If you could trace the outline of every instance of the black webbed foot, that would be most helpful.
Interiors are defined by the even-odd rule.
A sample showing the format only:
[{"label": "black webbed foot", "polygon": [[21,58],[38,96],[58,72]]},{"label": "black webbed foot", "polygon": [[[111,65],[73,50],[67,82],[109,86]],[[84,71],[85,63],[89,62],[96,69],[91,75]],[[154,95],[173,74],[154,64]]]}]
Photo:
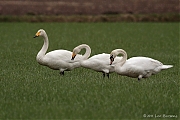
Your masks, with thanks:
[{"label": "black webbed foot", "polygon": [[64,71],[60,72],[61,73],[59,74],[64,76]]}]

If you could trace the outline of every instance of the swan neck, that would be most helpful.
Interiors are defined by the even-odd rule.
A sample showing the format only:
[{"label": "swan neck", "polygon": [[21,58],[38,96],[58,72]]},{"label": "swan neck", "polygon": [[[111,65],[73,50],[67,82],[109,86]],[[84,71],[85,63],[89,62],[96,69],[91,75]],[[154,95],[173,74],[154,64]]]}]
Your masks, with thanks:
[{"label": "swan neck", "polygon": [[89,55],[90,57],[91,52],[91,48],[87,45],[84,45],[79,48],[81,49],[85,48],[86,50],[85,54],[83,55],[83,59],[88,59]]},{"label": "swan neck", "polygon": [[46,33],[45,35],[42,36],[44,40],[44,43],[42,47],[37,56],[37,58],[42,58],[46,55],[45,54],[47,51],[49,44],[48,38]]},{"label": "swan neck", "polygon": [[121,66],[126,62],[127,58],[127,54],[124,50],[120,49],[116,52],[119,54],[122,54],[122,58],[120,62],[119,63]]}]

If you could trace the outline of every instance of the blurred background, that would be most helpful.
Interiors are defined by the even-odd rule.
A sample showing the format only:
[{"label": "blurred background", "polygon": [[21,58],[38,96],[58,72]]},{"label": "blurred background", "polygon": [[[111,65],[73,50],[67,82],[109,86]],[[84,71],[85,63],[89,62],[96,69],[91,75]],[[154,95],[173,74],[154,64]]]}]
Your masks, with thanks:
[{"label": "blurred background", "polygon": [[[108,21],[114,22],[119,21],[179,21],[179,10],[180,12],[179,0],[0,0],[0,16],[1,14],[0,21],[25,21],[36,22],[40,21],[40,22],[44,21],[46,22],[50,21],[63,22],[73,22],[71,21],[80,22],[85,22]],[[43,17],[47,17],[51,15],[51,18],[42,19]]]}]

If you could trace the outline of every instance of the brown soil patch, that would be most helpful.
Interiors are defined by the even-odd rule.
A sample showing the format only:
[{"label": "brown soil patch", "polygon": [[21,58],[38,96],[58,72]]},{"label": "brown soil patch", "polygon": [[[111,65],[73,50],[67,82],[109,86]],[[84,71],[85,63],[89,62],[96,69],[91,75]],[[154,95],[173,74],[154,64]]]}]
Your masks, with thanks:
[{"label": "brown soil patch", "polygon": [[1,0],[0,3],[0,14],[3,15],[72,15],[76,14],[81,15],[89,15],[110,14],[149,14],[175,13],[179,13],[180,9],[179,4],[179,0],[67,0],[37,0],[18,0],[14,1],[10,0]]}]

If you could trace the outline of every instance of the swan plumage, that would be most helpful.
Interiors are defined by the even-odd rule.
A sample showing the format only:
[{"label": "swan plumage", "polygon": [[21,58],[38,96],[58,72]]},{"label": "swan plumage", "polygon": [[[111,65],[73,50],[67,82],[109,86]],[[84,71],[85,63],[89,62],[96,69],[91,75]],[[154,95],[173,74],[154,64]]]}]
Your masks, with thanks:
[{"label": "swan plumage", "polygon": [[[103,74],[104,78],[106,74],[109,78],[109,73],[114,72],[114,64],[116,64],[120,59],[121,61],[121,57],[116,57],[115,61],[114,61],[113,65],[108,64],[110,63],[110,62],[109,58],[110,54],[102,53],[103,54],[98,54],[93,56],[88,59],[81,60],[80,63],[82,67],[86,68],[91,69],[98,72],[103,72]],[[73,49],[73,53],[72,57],[73,59],[75,55],[76,57],[76,54],[80,52],[83,47],[79,48],[79,46],[77,46],[77,47]],[[85,50],[87,51],[91,51],[91,48],[89,46],[88,49]],[[90,55],[90,53],[92,52],[89,52],[89,57]]]},{"label": "swan plumage", "polygon": [[82,55],[78,55],[75,61],[73,62],[70,60],[72,55],[72,52],[67,50],[63,50],[63,49],[56,50],[46,53],[49,45],[49,42],[48,37],[45,31],[46,30],[41,29],[40,30],[39,29],[34,37],[35,38],[40,36],[43,37],[44,41],[44,43],[41,49],[38,53],[36,57],[37,62],[42,65],[45,66],[46,66],[52,69],[56,70],[60,70],[60,73],[64,75],[64,71],[68,71],[78,67],[80,67],[80,63],[76,61],[80,61],[78,60],[82,59]]},{"label": "swan plumage", "polygon": [[127,76],[135,78],[138,78],[139,81],[142,78],[147,78],[151,76],[152,75],[156,74],[162,70],[167,69],[173,67],[173,65],[163,65],[160,61],[152,59],[153,58],[145,57],[133,57],[127,60],[127,53],[122,49],[116,49],[112,51],[110,57],[111,63],[113,63],[113,59],[119,54],[122,54],[123,56],[122,60],[118,63],[115,64],[115,72],[121,75]]}]

